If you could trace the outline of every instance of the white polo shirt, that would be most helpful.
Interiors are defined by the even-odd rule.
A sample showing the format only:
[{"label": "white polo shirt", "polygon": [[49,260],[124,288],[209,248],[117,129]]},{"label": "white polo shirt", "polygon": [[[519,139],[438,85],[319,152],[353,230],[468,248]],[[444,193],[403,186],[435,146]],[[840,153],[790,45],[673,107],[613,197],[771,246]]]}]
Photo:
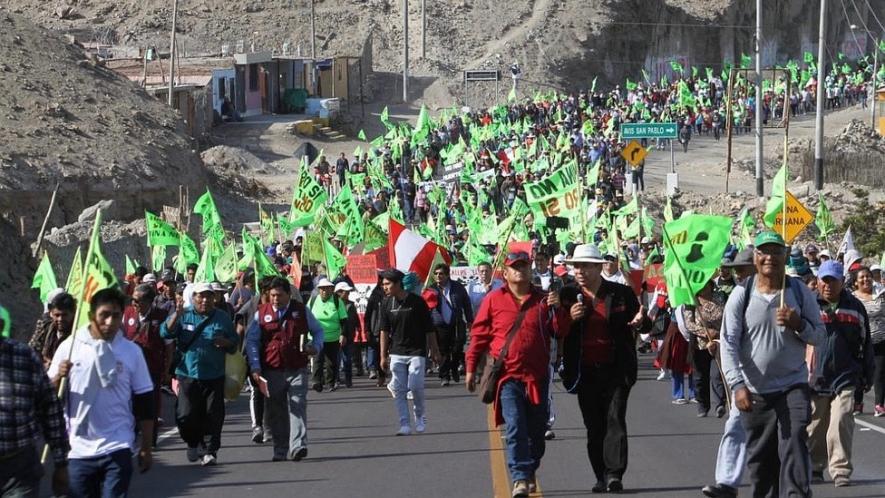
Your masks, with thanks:
[{"label": "white polo shirt", "polygon": [[75,340],[70,336],[57,349],[48,372],[50,379],[57,374],[60,363],[68,358],[72,343],[73,353],[70,358],[73,365],[69,373],[68,396],[65,402],[65,414],[71,448],[69,458],[90,458],[103,456],[122,449],[133,449],[135,445],[135,420],[132,410],[132,397],[136,394],[143,394],[154,390],[143,354],[138,346],[124,337],[123,332],[119,330],[109,347],[116,361],[116,378],[112,384],[103,388],[93,370],[97,355],[95,349],[98,340],[93,338],[86,326],[77,331]]}]

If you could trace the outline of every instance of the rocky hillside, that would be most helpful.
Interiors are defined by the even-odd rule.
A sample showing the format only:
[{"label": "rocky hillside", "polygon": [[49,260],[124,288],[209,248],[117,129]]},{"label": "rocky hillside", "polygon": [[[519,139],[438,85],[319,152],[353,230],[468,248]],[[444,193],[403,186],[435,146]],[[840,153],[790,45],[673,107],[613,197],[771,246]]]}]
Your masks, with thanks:
[{"label": "rocky hillside", "polygon": [[[685,65],[716,66],[724,59],[738,60],[742,52],[752,53],[755,18],[754,0],[512,0],[505,3],[495,0],[444,0],[428,2],[426,57],[421,57],[421,1],[412,0],[409,4],[411,68],[414,75],[413,96],[442,107],[462,97],[461,70],[485,67],[504,69],[517,60],[524,68],[524,86],[528,89],[548,87],[574,88],[586,86],[595,75],[601,84],[622,82],[627,75],[636,78],[643,67],[656,79],[669,68],[669,60],[677,59]],[[239,39],[248,47],[282,49],[285,43],[292,53],[310,54],[309,2],[288,0],[191,0],[179,2],[178,29],[183,53],[220,52],[223,43],[235,47]],[[316,0],[317,55],[358,55],[367,41],[371,43],[375,70],[380,72],[374,86],[376,99],[394,99],[402,93],[394,74],[402,68],[402,0]],[[79,38],[132,47],[156,45],[164,51],[168,49],[172,2],[168,0],[64,0],[42,3],[29,0],[6,0],[10,5],[46,27],[76,34]],[[818,1],[784,0],[765,3],[762,51],[766,65],[817,50]],[[875,30],[885,18],[885,2],[851,2],[846,14],[838,3],[830,2],[828,41],[832,52],[851,56],[860,50],[871,51],[862,26]],[[494,88],[476,88],[477,95],[489,94]],[[848,26],[858,25],[857,43]]]},{"label": "rocky hillside", "polygon": [[126,206],[133,214],[150,205],[177,200],[177,185],[182,182],[199,187],[202,183],[202,169],[195,143],[184,134],[184,126],[175,112],[131,83],[89,59],[80,47],[18,15],[0,9],[0,212],[14,216],[15,226],[19,224],[19,216],[25,216],[25,232],[36,233],[49,202],[49,195],[58,181],[61,185],[57,213],[50,226],[71,223],[84,207],[111,196],[126,197]]}]

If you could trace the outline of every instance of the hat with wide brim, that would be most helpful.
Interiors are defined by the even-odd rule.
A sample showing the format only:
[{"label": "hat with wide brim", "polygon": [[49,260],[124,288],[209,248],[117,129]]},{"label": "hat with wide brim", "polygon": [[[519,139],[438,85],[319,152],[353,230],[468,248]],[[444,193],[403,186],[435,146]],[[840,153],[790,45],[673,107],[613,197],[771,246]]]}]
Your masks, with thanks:
[{"label": "hat with wide brim", "polygon": [[599,250],[598,247],[592,244],[581,244],[576,246],[572,257],[565,260],[565,263],[569,264],[584,263],[602,263],[606,262]]}]

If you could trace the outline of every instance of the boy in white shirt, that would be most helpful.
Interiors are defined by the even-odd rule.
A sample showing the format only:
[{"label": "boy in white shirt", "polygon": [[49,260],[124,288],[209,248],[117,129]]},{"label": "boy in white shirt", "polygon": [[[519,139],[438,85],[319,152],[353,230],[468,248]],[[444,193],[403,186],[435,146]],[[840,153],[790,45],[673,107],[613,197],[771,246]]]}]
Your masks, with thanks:
[{"label": "boy in white shirt", "polygon": [[154,417],[153,384],[140,348],[119,334],[126,298],[119,290],[113,288],[97,291],[90,300],[89,324],[76,331],[60,345],[53,358],[48,374],[56,386],[65,378],[68,392],[65,407],[65,416],[70,436],[69,471],[71,497],[126,496],[132,472],[132,454],[137,450],[140,472],[148,471],[152,462],[150,438],[145,438],[140,449],[135,446],[135,421],[140,421],[142,434],[153,434]]}]

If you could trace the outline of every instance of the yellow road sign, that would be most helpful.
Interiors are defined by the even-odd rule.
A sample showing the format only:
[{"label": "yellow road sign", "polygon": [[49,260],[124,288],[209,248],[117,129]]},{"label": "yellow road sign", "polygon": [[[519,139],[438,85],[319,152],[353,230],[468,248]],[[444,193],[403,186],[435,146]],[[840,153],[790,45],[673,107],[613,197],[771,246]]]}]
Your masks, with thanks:
[{"label": "yellow road sign", "polygon": [[783,211],[778,212],[772,229],[781,234],[785,234],[784,239],[789,245],[814,219],[814,215],[796,198],[788,191],[786,191],[786,227],[783,226],[784,222]]},{"label": "yellow road sign", "polygon": [[637,140],[631,140],[623,150],[621,154],[624,159],[633,165],[638,166],[645,158],[648,152]]}]

